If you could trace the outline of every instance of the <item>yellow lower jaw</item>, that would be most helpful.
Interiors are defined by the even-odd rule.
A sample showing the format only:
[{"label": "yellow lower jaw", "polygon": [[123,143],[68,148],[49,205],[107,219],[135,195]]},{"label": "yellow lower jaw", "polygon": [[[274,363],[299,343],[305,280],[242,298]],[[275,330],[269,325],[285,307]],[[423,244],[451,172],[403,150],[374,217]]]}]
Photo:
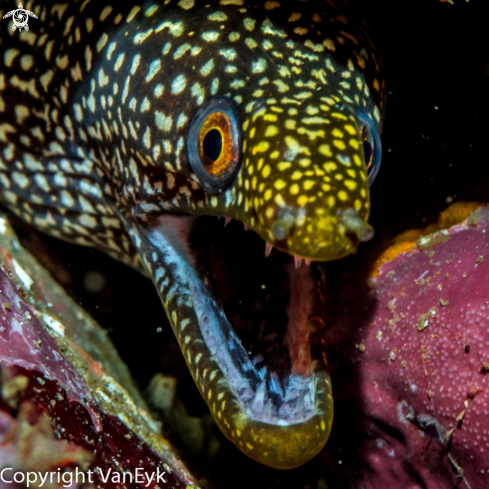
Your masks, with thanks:
[{"label": "yellow lower jaw", "polygon": [[316,456],[325,445],[330,435],[333,419],[333,399],[329,374],[325,372],[315,373],[316,383],[316,414],[307,420],[289,426],[266,424],[249,418],[237,403],[234,403],[234,412],[229,416],[220,418],[213,413],[215,421],[226,436],[247,456],[258,462],[276,469],[290,469],[298,467]]}]

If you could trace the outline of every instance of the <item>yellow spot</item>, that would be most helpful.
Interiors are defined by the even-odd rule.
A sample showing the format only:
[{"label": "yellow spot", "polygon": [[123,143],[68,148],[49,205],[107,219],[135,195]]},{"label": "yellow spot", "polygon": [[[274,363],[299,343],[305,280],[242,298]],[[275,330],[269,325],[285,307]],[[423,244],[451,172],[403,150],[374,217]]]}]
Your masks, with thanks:
[{"label": "yellow spot", "polygon": [[[272,196],[272,191],[269,189],[265,191],[264,198],[266,201],[270,200]],[[273,210],[272,208],[272,212],[273,214]],[[268,214],[268,211],[267,212]]]},{"label": "yellow spot", "polygon": [[377,93],[380,89],[380,86],[378,81],[376,77],[373,81],[373,87]]},{"label": "yellow spot", "polygon": [[360,200],[358,199],[356,199],[354,203],[354,206],[357,211],[361,211],[360,210],[362,206],[362,204]]},{"label": "yellow spot", "polygon": [[324,421],[321,421],[321,428],[324,432],[326,429],[326,425]]},{"label": "yellow spot", "polygon": [[337,164],[333,162],[328,162],[324,164],[323,167],[327,172],[333,172],[337,170],[338,168]]},{"label": "yellow spot", "polygon": [[279,162],[277,166],[280,171],[284,171],[290,168],[293,165],[289,162]]},{"label": "yellow spot", "polygon": [[257,145],[255,145],[252,152],[253,154],[266,152],[270,147],[270,143],[269,143],[266,141],[262,141]]},{"label": "yellow spot", "polygon": [[311,159],[307,158],[302,158],[299,162],[300,166],[304,167],[308,167],[311,163]]},{"label": "yellow spot", "polygon": [[137,14],[141,8],[140,6],[135,6],[129,13],[126,19],[127,24],[128,23],[132,21]]},{"label": "yellow spot", "polygon": [[329,196],[327,200],[329,207],[333,208],[334,207],[336,202],[334,197],[333,196]]},{"label": "yellow spot", "polygon": [[292,195],[296,195],[298,194],[300,189],[298,184],[293,184],[290,188],[289,190]]},{"label": "yellow spot", "polygon": [[331,186],[327,184],[323,184],[322,187],[322,188],[325,192],[329,192],[331,190]]},{"label": "yellow spot", "polygon": [[362,198],[366,198],[366,191],[363,187],[360,191],[360,194]]},{"label": "yellow spot", "polygon": [[288,20],[288,22],[294,22],[300,19],[302,15],[301,13],[295,12],[291,14]]},{"label": "yellow spot", "polygon": [[308,191],[309,190],[314,186],[315,182],[312,180],[306,180],[305,182],[304,180],[303,186],[304,190]]},{"label": "yellow spot", "polygon": [[306,28],[300,27],[296,27],[293,32],[299,35],[304,35],[308,33],[308,29]]},{"label": "yellow spot", "polygon": [[239,437],[240,437],[242,433],[241,432],[238,428],[236,431],[236,436]]},{"label": "yellow spot", "polygon": [[320,155],[321,154],[327,157],[332,157],[333,155],[333,154],[329,145],[325,144],[321,145],[319,148]]},{"label": "yellow spot", "polygon": [[341,140],[334,140],[333,143],[333,145],[337,148],[341,150],[345,150],[346,148],[346,147],[345,143]]},{"label": "yellow spot", "polygon": [[338,192],[338,198],[342,201],[346,201],[348,198],[348,193],[342,190]]},{"label": "yellow spot", "polygon": [[281,207],[286,205],[286,204],[281,194],[277,194],[275,198],[275,203],[279,206]]},{"label": "yellow spot", "polygon": [[333,137],[338,138],[343,138],[344,134],[344,133],[337,128],[334,128],[332,132]]},{"label": "yellow spot", "polygon": [[302,178],[303,177],[303,173],[299,171],[296,171],[292,174],[291,179],[294,180],[298,180]]},{"label": "yellow spot", "polygon": [[308,201],[308,197],[303,195],[299,197],[297,201],[298,205],[302,207],[306,205]]},{"label": "yellow spot", "polygon": [[271,126],[268,126],[265,132],[265,137],[272,137],[278,134],[279,131],[277,126],[273,125],[269,125]]},{"label": "yellow spot", "polygon": [[351,139],[348,144],[356,150],[359,148],[360,144],[358,140],[356,139]]},{"label": "yellow spot", "polygon": [[350,135],[354,135],[356,134],[356,130],[355,129],[352,125],[348,124],[344,126],[344,128]]},{"label": "yellow spot", "polygon": [[354,154],[353,157],[355,164],[360,167],[362,166],[362,161],[360,157],[356,154]]},{"label": "yellow spot", "polygon": [[188,10],[194,7],[194,0],[179,0],[181,1],[177,4],[183,9]]},{"label": "yellow spot", "polygon": [[252,450],[254,448],[253,445],[252,445],[248,442],[247,441],[246,445],[248,448],[248,449]]},{"label": "yellow spot", "polygon": [[334,43],[331,39],[327,39],[323,41],[323,45],[329,50],[331,51],[335,51],[336,48],[335,47]]},{"label": "yellow spot", "polygon": [[281,190],[286,187],[286,182],[284,180],[280,179],[275,181],[274,186],[277,190]]},{"label": "yellow spot", "polygon": [[349,190],[354,191],[357,187],[357,183],[355,181],[351,180],[345,180],[344,184]]},{"label": "yellow spot", "polygon": [[336,118],[342,120],[348,120],[348,118],[343,114],[338,112],[334,112],[330,114]]},{"label": "yellow spot", "polygon": [[269,219],[273,218],[274,214],[274,209],[272,207],[268,207],[270,208],[267,208],[266,213],[265,212],[267,218]]},{"label": "yellow spot", "polygon": [[271,171],[271,167],[268,165],[267,165],[263,168],[262,175],[265,179],[266,178],[270,175]]},{"label": "yellow spot", "polygon": [[14,48],[9,48],[11,49],[6,50],[4,54],[4,62],[7,67],[11,67],[14,59],[20,52],[20,51]]},{"label": "yellow spot", "polygon": [[285,125],[286,129],[293,130],[295,130],[296,126],[296,121],[292,119],[288,119],[285,121]]},{"label": "yellow spot", "polygon": [[279,151],[275,151],[271,153],[270,156],[271,159],[276,159],[280,156],[280,152]]}]

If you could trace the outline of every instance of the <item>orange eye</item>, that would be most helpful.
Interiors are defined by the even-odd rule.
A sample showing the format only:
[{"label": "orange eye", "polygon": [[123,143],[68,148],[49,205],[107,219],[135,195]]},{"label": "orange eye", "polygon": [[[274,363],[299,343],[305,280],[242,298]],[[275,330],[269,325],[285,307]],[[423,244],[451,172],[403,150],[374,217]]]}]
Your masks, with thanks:
[{"label": "orange eye", "polygon": [[241,135],[239,129],[237,109],[231,100],[220,97],[212,99],[198,111],[191,124],[187,141],[189,162],[205,190],[211,193],[221,192],[230,182],[234,177],[238,169],[241,149]]}]

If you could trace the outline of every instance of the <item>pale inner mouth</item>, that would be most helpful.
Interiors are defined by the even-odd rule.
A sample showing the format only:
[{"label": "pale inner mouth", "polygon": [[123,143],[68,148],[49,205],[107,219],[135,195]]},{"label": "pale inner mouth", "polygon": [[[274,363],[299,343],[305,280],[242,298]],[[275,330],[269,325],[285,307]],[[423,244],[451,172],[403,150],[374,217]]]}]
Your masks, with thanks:
[{"label": "pale inner mouth", "polygon": [[214,357],[245,412],[252,419],[270,424],[287,425],[305,421],[316,413],[314,362],[311,358],[311,337],[314,333],[312,315],[317,297],[314,291],[320,281],[320,264],[302,265],[290,255],[274,250],[266,256],[265,243],[253,231],[245,231],[241,222],[233,221],[225,227],[223,222],[211,217],[177,217],[166,215],[158,219],[158,231],[181,257],[180,280],[187,286],[206,346]]}]

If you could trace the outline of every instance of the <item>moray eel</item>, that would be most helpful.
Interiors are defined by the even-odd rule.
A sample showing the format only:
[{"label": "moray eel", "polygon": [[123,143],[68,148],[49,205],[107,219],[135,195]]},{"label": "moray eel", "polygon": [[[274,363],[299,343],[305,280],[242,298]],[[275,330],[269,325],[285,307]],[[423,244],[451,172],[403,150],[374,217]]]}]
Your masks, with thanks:
[{"label": "moray eel", "polygon": [[[364,21],[355,21],[355,10],[344,1],[171,0],[143,3],[84,0],[56,3],[28,1],[25,6],[39,17],[29,19],[29,30],[12,30],[12,19],[0,21],[0,191],[2,202],[18,216],[47,233],[78,244],[94,247],[140,270],[153,280],[193,377],[221,431],[251,458],[275,468],[293,468],[315,456],[328,440],[333,418],[332,388],[327,365],[324,329],[324,262],[347,255],[373,234],[369,224],[369,185],[379,168],[381,149],[379,136],[385,93],[378,60]],[[234,220],[225,228],[215,216]]]}]

